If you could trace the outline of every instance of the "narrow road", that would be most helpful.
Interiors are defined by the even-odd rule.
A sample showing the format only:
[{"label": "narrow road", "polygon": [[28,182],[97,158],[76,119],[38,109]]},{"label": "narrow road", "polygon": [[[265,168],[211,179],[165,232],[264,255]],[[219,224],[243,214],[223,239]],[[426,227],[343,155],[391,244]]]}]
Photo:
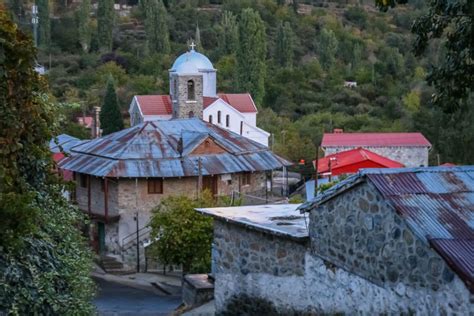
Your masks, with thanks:
[{"label": "narrow road", "polygon": [[114,316],[138,315],[157,316],[169,315],[173,310],[181,304],[181,298],[176,296],[159,296],[149,291],[132,288],[124,285],[103,280],[95,279],[98,286],[98,292],[97,296],[93,302],[97,309],[99,315]]}]

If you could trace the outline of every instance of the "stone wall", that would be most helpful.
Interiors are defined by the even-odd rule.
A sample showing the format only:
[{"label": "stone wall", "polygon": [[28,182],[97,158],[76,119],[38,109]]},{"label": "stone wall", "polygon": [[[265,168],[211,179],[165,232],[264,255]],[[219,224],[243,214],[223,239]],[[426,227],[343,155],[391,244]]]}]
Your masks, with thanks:
[{"label": "stone wall", "polygon": [[407,167],[413,167],[428,166],[429,147],[382,147],[360,146],[348,146],[340,147],[327,147],[324,149],[325,153],[325,156],[339,152],[354,149],[359,147],[363,147],[363,148],[388,158],[399,162],[403,164]]},{"label": "stone wall", "polygon": [[[193,111],[194,117],[203,119],[203,78],[201,74],[197,75],[179,75],[175,74],[172,76],[172,80],[177,80],[177,92],[173,91],[172,98],[173,114],[173,118],[190,118],[189,113]],[[188,100],[188,81],[191,80],[194,82],[194,88],[195,96],[194,100]]]},{"label": "stone wall", "polygon": [[441,257],[413,234],[403,220],[383,198],[371,184],[363,183],[327,202],[310,213],[310,237],[314,254],[325,259],[346,270],[359,275],[377,284],[387,287],[394,287],[400,282],[416,288],[430,288],[436,291],[441,285],[451,283],[454,278],[454,274]]},{"label": "stone wall", "polygon": [[213,262],[216,273],[228,273],[245,275],[249,273],[262,273],[277,276],[287,276],[298,275],[302,276],[304,273],[304,256],[307,246],[306,242],[299,242],[291,239],[254,230],[237,225],[215,220],[214,223],[214,229]]},{"label": "stone wall", "polygon": [[310,244],[306,246],[291,240],[243,227],[237,224],[215,221],[213,259],[216,278],[215,287],[215,300],[218,313],[225,311],[229,303],[240,297],[251,297],[266,301],[277,309],[282,315],[307,313],[322,314],[397,314],[401,313],[427,315],[434,314],[471,314],[474,298],[462,281],[428,245],[413,234],[399,216],[382,198],[372,185],[364,183],[334,198],[310,213]]},{"label": "stone wall", "polygon": [[[136,222],[134,218],[138,211],[139,229],[147,225],[151,217],[151,210],[157,206],[163,198],[173,195],[185,195],[193,198],[197,197],[198,187],[198,177],[186,177],[182,178],[163,178],[163,194],[148,194],[148,183],[146,179],[138,179],[137,183],[134,179],[108,179],[108,212],[109,216],[121,215],[118,223],[106,223],[105,228],[105,238],[106,252],[111,255],[115,255],[131,266],[135,265],[136,255],[136,249],[131,249],[122,254],[122,242],[125,237],[136,232]],[[216,175],[218,195],[230,195],[233,191],[252,192],[265,189],[265,172],[256,172],[251,174],[250,185],[241,185],[241,174]],[[93,214],[104,216],[104,193],[102,189],[102,178],[91,177],[91,210]],[[80,186],[80,176],[76,175],[76,198],[79,208],[86,212],[88,211],[88,189]],[[140,256],[144,258],[144,253]]]}]

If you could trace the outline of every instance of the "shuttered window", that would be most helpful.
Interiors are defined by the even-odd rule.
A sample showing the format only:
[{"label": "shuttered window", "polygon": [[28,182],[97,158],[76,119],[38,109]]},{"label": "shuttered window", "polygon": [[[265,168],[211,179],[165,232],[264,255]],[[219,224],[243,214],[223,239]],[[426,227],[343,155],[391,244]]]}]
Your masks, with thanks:
[{"label": "shuttered window", "polygon": [[152,179],[148,179],[148,194],[162,194],[163,192],[163,181],[162,179],[158,179],[154,178]]}]

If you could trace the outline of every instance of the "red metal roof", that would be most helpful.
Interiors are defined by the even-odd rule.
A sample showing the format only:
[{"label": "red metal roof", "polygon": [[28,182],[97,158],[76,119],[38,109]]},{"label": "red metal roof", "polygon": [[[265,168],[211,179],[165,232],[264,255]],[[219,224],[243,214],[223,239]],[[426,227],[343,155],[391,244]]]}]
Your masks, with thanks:
[{"label": "red metal roof", "polygon": [[405,146],[425,146],[430,147],[431,143],[420,133],[415,133],[324,133],[321,145],[323,147],[340,147],[372,146],[376,147]]},{"label": "red metal roof", "polygon": [[232,106],[237,110],[242,113],[256,113],[257,109],[253,100],[250,94],[248,93],[243,93],[241,94],[218,94],[220,98]]},{"label": "red metal roof", "polygon": [[[387,158],[365,149],[359,148],[341,152],[327,156],[318,160],[318,173],[326,173],[330,171],[334,176],[342,174],[355,173],[359,171],[359,169],[366,168],[399,168],[404,167],[404,165],[396,161]],[[316,161],[313,161],[313,165],[315,165]],[[331,161],[331,169],[329,164]]]},{"label": "red metal roof", "polygon": [[[172,115],[172,105],[170,95],[137,95],[136,97],[143,115]],[[243,94],[218,94],[219,98],[215,97],[203,97],[203,107],[206,108],[220,98],[241,113],[256,113],[257,110],[252,98],[247,92]]]},{"label": "red metal roof", "polygon": [[137,95],[136,97],[140,108],[144,116],[145,115],[168,115],[172,114],[172,106],[171,99],[169,95]]}]

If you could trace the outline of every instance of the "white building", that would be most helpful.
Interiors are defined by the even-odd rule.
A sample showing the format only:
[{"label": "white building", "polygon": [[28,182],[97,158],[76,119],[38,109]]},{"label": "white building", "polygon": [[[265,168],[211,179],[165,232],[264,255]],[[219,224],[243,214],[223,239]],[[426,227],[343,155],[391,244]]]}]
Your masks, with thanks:
[{"label": "white building", "polygon": [[[183,98],[183,94],[187,94],[188,98],[186,102],[190,105],[190,110],[194,103],[202,106],[202,119],[206,121],[246,137],[268,147],[268,138],[270,134],[256,126],[257,109],[251,95],[247,93],[237,94],[228,94],[216,93],[216,70],[206,56],[194,50],[193,45],[191,49],[177,58],[169,71],[170,77],[170,95],[135,95],[130,105],[129,110],[132,126],[146,121],[169,120],[173,118],[173,109],[178,102],[178,99]],[[189,111],[189,116],[193,116],[201,111]],[[187,86],[183,87],[183,77],[187,82]],[[188,97],[192,94],[193,98]]]}]

